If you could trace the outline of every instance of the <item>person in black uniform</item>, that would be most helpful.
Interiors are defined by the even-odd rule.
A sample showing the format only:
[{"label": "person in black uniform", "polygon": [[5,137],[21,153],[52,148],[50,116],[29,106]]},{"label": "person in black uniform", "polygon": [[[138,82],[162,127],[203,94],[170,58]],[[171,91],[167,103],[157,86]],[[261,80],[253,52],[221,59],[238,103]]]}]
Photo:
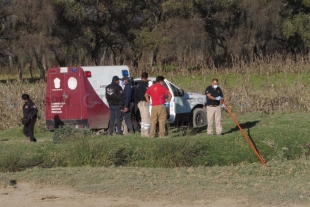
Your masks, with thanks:
[{"label": "person in black uniform", "polygon": [[23,130],[24,135],[28,138],[29,138],[30,142],[35,142],[37,141],[35,137],[34,136],[34,127],[36,122],[38,110],[34,103],[30,98],[28,94],[23,94],[22,97],[23,103],[24,101],[23,110],[23,115],[22,124],[24,125]]},{"label": "person in black uniform", "polygon": [[124,111],[123,109],[125,123],[126,123],[129,135],[134,133],[133,129],[132,116],[132,114],[134,105],[133,103],[134,87],[132,84],[132,82],[129,77],[122,77],[123,85],[125,85],[123,94],[124,102]]},{"label": "person in black uniform", "polygon": [[114,76],[112,79],[112,83],[107,86],[106,89],[106,98],[109,105],[110,113],[110,119],[109,126],[108,135],[113,135],[113,134],[115,123],[116,120],[117,132],[120,136],[121,135],[123,134],[121,129],[122,115],[122,111],[124,107],[123,94],[123,90],[121,86],[119,84],[119,80],[120,80],[118,76]]},{"label": "person in black uniform", "polygon": [[141,81],[139,83],[137,91],[137,98],[138,106],[141,118],[141,136],[144,137],[149,137],[149,132],[151,120],[150,121],[149,104],[146,100],[144,95],[149,87],[148,82],[148,73],[144,72],[143,72],[141,77]]},{"label": "person in black uniform", "polygon": [[213,121],[215,117],[216,132],[220,137],[222,134],[221,114],[221,100],[223,96],[222,90],[218,87],[218,79],[213,79],[210,86],[207,87],[205,93],[207,100],[206,108],[207,114],[207,119],[208,123],[207,130],[208,135],[213,135]]}]

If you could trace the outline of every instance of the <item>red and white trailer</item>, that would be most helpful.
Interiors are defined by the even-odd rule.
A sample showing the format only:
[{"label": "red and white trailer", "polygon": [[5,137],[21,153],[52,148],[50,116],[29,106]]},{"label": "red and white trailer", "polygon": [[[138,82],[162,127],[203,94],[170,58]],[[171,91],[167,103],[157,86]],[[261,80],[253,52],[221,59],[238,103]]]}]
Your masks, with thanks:
[{"label": "red and white trailer", "polygon": [[108,105],[105,96],[105,87],[110,84],[113,76],[117,75],[120,79],[125,76],[129,76],[129,68],[126,66],[81,66],[79,67],[61,67],[48,69],[47,77],[46,100],[46,125],[47,129],[52,130],[61,125],[72,125],[78,128],[100,129],[104,129],[108,128],[109,118],[110,114]]}]

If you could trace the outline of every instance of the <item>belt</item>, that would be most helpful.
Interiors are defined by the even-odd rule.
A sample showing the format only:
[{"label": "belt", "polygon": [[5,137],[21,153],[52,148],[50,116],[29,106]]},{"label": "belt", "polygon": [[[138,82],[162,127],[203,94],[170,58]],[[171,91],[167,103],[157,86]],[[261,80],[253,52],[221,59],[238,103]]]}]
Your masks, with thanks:
[{"label": "belt", "polygon": [[206,105],[210,107],[216,107],[220,105],[218,105]]}]

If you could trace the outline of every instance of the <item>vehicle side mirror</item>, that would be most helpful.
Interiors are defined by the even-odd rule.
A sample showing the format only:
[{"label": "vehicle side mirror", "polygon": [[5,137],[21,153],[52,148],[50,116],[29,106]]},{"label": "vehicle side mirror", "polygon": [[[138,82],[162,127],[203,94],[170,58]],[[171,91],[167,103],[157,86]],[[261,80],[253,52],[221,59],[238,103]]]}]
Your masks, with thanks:
[{"label": "vehicle side mirror", "polygon": [[183,89],[179,89],[178,92],[178,96],[183,97],[184,95],[184,90]]}]

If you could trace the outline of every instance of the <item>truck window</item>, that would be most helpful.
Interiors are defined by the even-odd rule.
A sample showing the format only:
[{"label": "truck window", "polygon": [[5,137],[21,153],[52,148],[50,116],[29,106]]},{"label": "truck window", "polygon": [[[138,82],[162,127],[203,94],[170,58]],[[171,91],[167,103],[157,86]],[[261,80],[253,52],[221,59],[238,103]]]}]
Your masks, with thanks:
[{"label": "truck window", "polygon": [[169,92],[169,89],[165,81],[164,82],[163,86],[166,87],[166,88]]},{"label": "truck window", "polygon": [[178,88],[174,85],[171,83],[170,82],[170,86],[172,91],[174,95],[174,96],[178,96],[179,88]]}]

